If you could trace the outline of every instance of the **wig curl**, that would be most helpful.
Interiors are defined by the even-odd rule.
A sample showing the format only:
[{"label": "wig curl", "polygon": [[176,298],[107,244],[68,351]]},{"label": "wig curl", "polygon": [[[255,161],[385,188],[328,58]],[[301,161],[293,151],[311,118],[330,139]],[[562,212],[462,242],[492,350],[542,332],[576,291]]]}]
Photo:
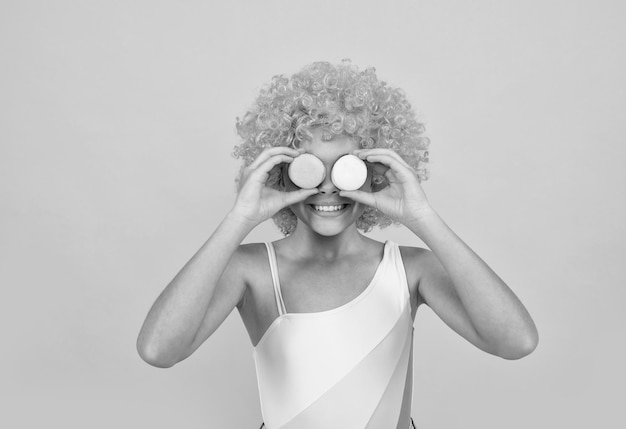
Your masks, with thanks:
[{"label": "wig curl", "polygon": [[[362,148],[390,148],[397,152],[415,172],[419,181],[429,179],[428,154],[429,139],[424,136],[424,125],[420,123],[401,89],[387,86],[386,82],[378,80],[373,66],[360,71],[347,60],[343,60],[338,66],[325,62],[314,62],[290,77],[279,75],[273,77],[271,83],[262,89],[255,103],[241,119],[237,116],[236,129],[243,142],[234,148],[233,157],[243,159],[243,165],[236,180],[238,188],[244,168],[252,163],[265,148],[276,146],[287,146],[298,148],[302,142],[312,138],[312,130],[321,129],[323,140],[331,140],[334,135],[343,134],[354,138]],[[383,228],[395,222],[391,218],[369,206],[356,222],[357,228],[367,233],[376,225]],[[297,218],[290,208],[286,206],[272,217],[274,221],[284,235],[292,234],[297,224]],[[270,172],[267,185],[279,190],[285,189],[280,166],[276,166]]]}]

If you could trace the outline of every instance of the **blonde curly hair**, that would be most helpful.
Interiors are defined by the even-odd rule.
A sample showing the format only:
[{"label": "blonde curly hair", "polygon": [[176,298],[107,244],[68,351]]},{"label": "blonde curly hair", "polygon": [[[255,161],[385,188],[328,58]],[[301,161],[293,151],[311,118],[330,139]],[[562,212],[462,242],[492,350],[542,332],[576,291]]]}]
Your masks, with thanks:
[{"label": "blonde curly hair", "polygon": [[[428,180],[428,151],[429,139],[423,135],[425,127],[420,123],[401,89],[389,87],[386,82],[378,80],[373,67],[360,71],[346,59],[337,65],[326,62],[314,62],[289,78],[282,75],[274,76],[270,84],[263,88],[255,102],[242,119],[237,116],[236,129],[243,142],[234,148],[233,156],[244,161],[236,180],[238,188],[243,171],[265,148],[275,146],[289,146],[297,148],[301,142],[312,138],[312,129],[321,128],[323,140],[331,140],[333,135],[344,134],[353,137],[362,148],[380,147],[393,149],[415,170],[419,181]],[[393,219],[369,206],[356,222],[357,228],[367,233],[376,225],[382,228],[394,223]],[[297,224],[297,217],[288,206],[273,215],[274,221],[284,235],[292,234]],[[281,166],[277,166],[270,171],[267,185],[280,190],[284,189]]]}]

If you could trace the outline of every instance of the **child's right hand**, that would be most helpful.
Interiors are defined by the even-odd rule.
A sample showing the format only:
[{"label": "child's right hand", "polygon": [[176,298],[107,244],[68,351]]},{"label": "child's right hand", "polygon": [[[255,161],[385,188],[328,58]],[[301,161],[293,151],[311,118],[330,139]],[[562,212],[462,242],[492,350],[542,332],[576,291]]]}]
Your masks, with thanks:
[{"label": "child's right hand", "polygon": [[236,201],[230,213],[255,226],[269,218],[283,208],[301,201],[318,193],[318,189],[302,189],[290,192],[282,192],[266,186],[270,170],[280,163],[291,163],[295,157],[299,156],[304,151],[280,146],[265,149],[250,165],[244,168]]}]

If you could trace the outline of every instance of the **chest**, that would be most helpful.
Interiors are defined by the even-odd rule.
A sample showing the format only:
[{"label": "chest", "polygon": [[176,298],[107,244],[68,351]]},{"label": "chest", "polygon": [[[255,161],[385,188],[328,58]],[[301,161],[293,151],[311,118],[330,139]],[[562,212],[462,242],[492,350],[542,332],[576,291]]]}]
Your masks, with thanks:
[{"label": "chest", "polygon": [[[307,261],[286,261],[281,257],[277,261],[281,293],[287,313],[314,313],[337,308],[355,299],[368,287],[379,267],[380,257],[362,258],[326,263]],[[258,268],[248,284],[248,296],[245,304],[239,311],[252,343],[256,345],[267,329],[279,315],[269,266],[265,260]]]},{"label": "chest", "polygon": [[288,264],[284,263],[279,270],[280,285],[283,299],[287,312],[298,313],[326,311],[343,305],[357,297],[368,287],[378,268],[380,260],[367,258],[355,259],[357,258],[338,262],[326,263],[315,261],[304,261]]},{"label": "chest", "polygon": [[[369,255],[363,254],[353,258],[326,263],[318,261],[289,259],[288,254],[277,257],[277,273],[279,278],[281,293],[287,313],[313,313],[331,310],[344,305],[358,298],[371,284],[373,279],[385,271],[382,252],[380,250]],[[267,259],[267,254],[259,252],[259,260],[253,266],[253,273],[249,278],[245,304],[238,309],[253,345],[257,344],[266,331],[279,315],[272,279],[271,271]],[[417,308],[416,291],[412,286],[416,284],[412,278],[411,273],[408,269],[406,273],[410,291],[413,319]]]}]

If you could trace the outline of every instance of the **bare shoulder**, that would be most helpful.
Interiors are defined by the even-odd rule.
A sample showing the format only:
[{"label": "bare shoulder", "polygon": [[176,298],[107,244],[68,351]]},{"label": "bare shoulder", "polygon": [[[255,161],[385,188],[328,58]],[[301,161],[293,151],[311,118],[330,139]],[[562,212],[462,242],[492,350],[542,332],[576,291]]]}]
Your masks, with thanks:
[{"label": "bare shoulder", "polygon": [[410,246],[399,246],[405,268],[408,276],[410,271],[414,276],[415,280],[419,280],[419,276],[423,271],[423,269],[431,262],[429,262],[432,256],[432,252],[428,249]]},{"label": "bare shoulder", "polygon": [[414,296],[416,307],[424,303],[424,301],[419,292],[419,286],[420,280],[424,274],[428,270],[428,266],[433,263],[432,259],[434,256],[430,250],[421,247],[405,246],[399,246],[408,282],[412,297]]},{"label": "bare shoulder", "polygon": [[267,272],[267,262],[268,258],[265,243],[247,243],[245,244],[240,244],[234,253],[229,263],[229,270],[235,275],[240,277],[245,285],[245,290],[240,301],[236,306],[240,308],[245,304],[249,289],[254,285],[254,281]]},{"label": "bare shoulder", "polygon": [[254,262],[258,259],[261,254],[266,255],[266,247],[264,243],[252,243],[240,244],[237,249],[233,256],[238,258],[239,262]]},{"label": "bare shoulder", "polygon": [[228,264],[239,269],[244,268],[243,273],[252,270],[263,262],[267,260],[267,251],[264,243],[248,243],[244,244],[240,244],[233,254]]}]

